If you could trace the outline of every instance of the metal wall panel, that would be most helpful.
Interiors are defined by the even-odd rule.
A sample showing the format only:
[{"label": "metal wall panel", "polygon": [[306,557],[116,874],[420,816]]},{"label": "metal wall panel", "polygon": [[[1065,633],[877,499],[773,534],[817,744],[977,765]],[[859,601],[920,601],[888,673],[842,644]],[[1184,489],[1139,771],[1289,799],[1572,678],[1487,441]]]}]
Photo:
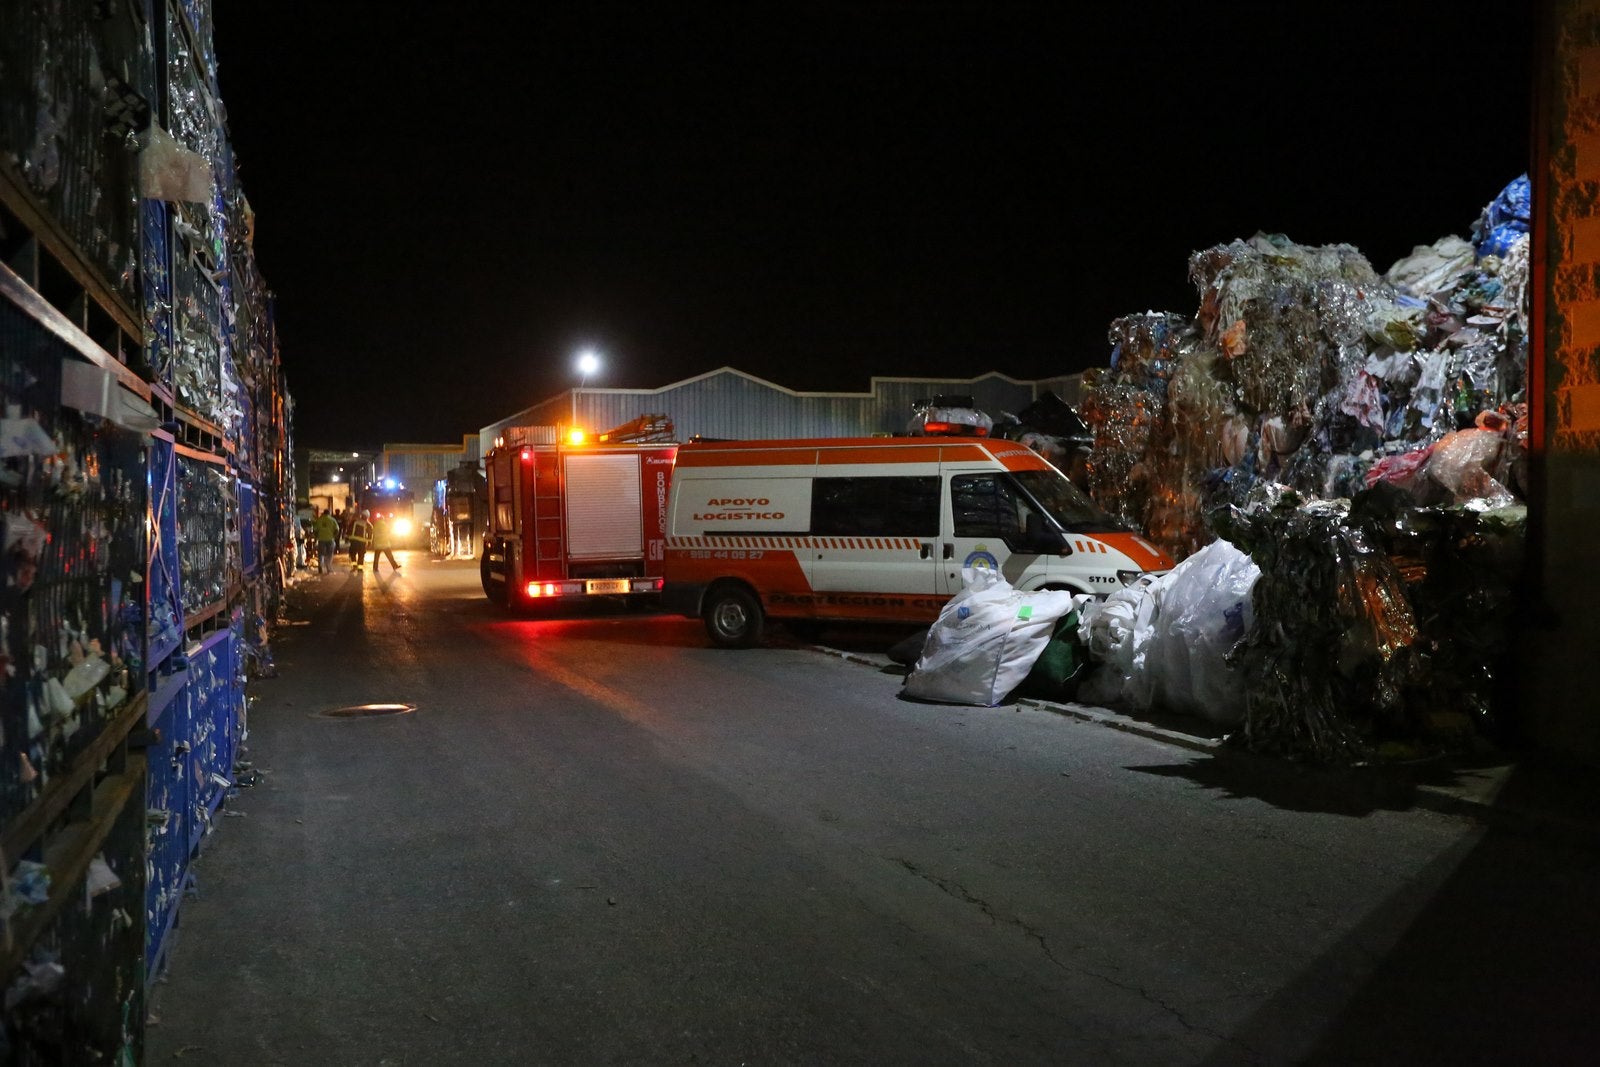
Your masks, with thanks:
[{"label": "metal wall panel", "polygon": [[664,414],[673,420],[679,441],[695,436],[740,439],[861,436],[904,432],[913,416],[913,401],[937,395],[971,395],[979,408],[994,417],[1024,409],[1047,390],[1055,392],[1071,403],[1076,401],[1076,375],[1044,381],[1017,381],[993,372],[973,379],[933,379],[873,378],[866,392],[796,392],[727,367],[657,389],[611,389],[591,387],[562,393],[481,429],[480,446],[486,452],[507,426],[565,426],[573,423],[591,432],[601,432],[647,414]]}]

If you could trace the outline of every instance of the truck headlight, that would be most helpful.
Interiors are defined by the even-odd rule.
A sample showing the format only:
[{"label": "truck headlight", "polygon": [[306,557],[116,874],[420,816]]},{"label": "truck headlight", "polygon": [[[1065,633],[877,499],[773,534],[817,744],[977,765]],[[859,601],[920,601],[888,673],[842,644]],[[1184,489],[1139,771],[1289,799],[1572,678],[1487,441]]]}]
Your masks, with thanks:
[{"label": "truck headlight", "polygon": [[411,520],[404,518],[397,518],[393,524],[393,531],[395,535],[400,537],[409,536],[413,531],[413,524]]}]

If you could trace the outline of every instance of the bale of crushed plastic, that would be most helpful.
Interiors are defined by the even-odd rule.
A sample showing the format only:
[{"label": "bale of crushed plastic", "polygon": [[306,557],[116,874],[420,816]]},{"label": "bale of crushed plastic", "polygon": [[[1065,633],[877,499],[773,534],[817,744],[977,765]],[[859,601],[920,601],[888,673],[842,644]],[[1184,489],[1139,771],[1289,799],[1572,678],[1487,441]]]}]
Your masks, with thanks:
[{"label": "bale of crushed plastic", "polygon": [[1218,525],[1248,549],[1262,571],[1253,596],[1254,624],[1229,659],[1250,681],[1245,721],[1235,738],[1249,748],[1316,762],[1348,765],[1396,754],[1414,755],[1465,747],[1507,736],[1515,692],[1507,683],[1514,618],[1514,593],[1521,571],[1526,510],[1522,505],[1493,507],[1485,499],[1462,505],[1423,507],[1407,491],[1382,480],[1350,501],[1306,501],[1291,492],[1258,493],[1251,505],[1217,516]]},{"label": "bale of crushed plastic", "polygon": [[1257,234],[1248,241],[1237,240],[1192,254],[1189,274],[1202,296],[1197,320],[1207,341],[1228,357],[1242,402],[1255,411],[1272,416],[1313,405],[1331,383],[1332,359],[1341,345],[1356,344],[1365,331],[1368,312],[1366,293],[1379,293],[1385,287],[1365,258],[1352,245],[1298,246],[1283,235]]},{"label": "bale of crushed plastic", "polygon": [[1423,744],[1443,745],[1470,736],[1492,740],[1507,740],[1515,712],[1515,688],[1510,682],[1513,634],[1517,616],[1516,590],[1522,578],[1527,508],[1519,504],[1492,506],[1483,499],[1460,505],[1418,507],[1409,494],[1384,484],[1353,499],[1350,517],[1370,531],[1400,575],[1419,627],[1420,666],[1404,697],[1423,729]]},{"label": "bale of crushed plastic", "polygon": [[1108,330],[1108,339],[1112,346],[1110,362],[1111,371],[1120,381],[1164,395],[1175,367],[1174,361],[1189,331],[1189,322],[1183,316],[1169,312],[1149,311],[1141,314],[1126,316],[1113,321]]},{"label": "bale of crushed plastic", "polygon": [[1247,698],[1243,723],[1232,739],[1248,749],[1326,764],[1346,765],[1371,760],[1385,741],[1417,735],[1400,694],[1416,657],[1417,625],[1399,575],[1362,526],[1347,523],[1347,502],[1313,501],[1304,504],[1294,493],[1260,496],[1250,508],[1232,509],[1220,521],[1229,537],[1246,550],[1262,572],[1254,587],[1252,627],[1227,658],[1246,680]]},{"label": "bale of crushed plastic", "polygon": [[1136,527],[1142,527],[1146,500],[1144,462],[1152,431],[1161,417],[1162,399],[1148,390],[1129,384],[1089,384],[1080,405],[1080,413],[1094,435],[1086,461],[1088,492],[1093,499],[1117,518]]}]

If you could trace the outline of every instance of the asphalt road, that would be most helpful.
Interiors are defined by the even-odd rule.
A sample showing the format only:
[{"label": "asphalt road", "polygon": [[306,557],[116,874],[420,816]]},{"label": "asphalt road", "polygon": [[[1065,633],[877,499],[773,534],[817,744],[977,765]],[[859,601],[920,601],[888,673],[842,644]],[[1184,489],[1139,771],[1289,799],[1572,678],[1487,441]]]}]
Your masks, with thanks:
[{"label": "asphalt road", "polygon": [[[900,699],[901,677],[789,642],[741,653],[712,649],[695,621],[601,607],[565,618],[507,618],[481,598],[475,566],[406,554],[400,576],[341,573],[302,582],[274,646],[280,675],[251,684],[249,755],[264,778],[233,801],[196,866],[200,895],[185,904],[168,974],[153,989],[147,1060],[226,1064],[823,1063],[1120,1064],[1585,1062],[1600,1037],[1596,855],[1578,846],[1484,829],[1450,815],[1382,808],[1317,779],[1273,773],[1035,709],[930,706]],[[411,702],[410,715],[338,720],[317,713],[363,702]]]}]

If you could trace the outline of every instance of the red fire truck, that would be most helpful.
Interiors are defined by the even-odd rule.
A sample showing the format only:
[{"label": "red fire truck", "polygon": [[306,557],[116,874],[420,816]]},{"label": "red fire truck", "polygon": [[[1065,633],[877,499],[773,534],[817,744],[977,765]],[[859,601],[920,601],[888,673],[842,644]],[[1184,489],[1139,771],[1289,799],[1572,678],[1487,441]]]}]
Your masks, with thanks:
[{"label": "red fire truck", "polygon": [[615,443],[627,434],[603,433],[592,443],[556,442],[548,428],[512,428],[486,457],[489,502],[489,524],[479,567],[484,591],[491,601],[515,609],[543,603],[571,602],[590,597],[658,598],[662,586],[668,494],[677,446],[668,442]]}]

